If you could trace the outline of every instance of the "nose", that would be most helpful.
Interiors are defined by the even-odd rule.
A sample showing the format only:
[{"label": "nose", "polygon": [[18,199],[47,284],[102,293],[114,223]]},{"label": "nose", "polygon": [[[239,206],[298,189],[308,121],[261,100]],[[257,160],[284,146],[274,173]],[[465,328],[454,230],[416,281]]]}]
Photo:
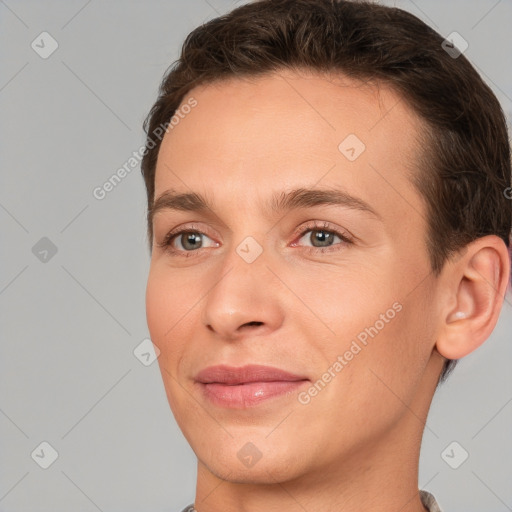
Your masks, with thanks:
[{"label": "nose", "polygon": [[267,335],[280,327],[283,321],[283,304],[281,299],[279,282],[267,266],[267,262],[264,253],[251,263],[245,261],[235,251],[225,260],[221,275],[211,289],[203,303],[202,319],[206,328],[220,338],[230,341],[234,341],[250,333],[256,335]]}]

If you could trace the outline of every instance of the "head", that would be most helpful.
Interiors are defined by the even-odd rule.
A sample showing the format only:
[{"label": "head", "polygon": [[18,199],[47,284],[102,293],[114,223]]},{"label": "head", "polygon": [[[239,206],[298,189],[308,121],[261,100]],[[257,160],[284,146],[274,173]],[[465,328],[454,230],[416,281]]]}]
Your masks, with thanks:
[{"label": "head", "polygon": [[[299,476],[307,463],[339,461],[393,432],[392,426],[406,420],[406,408],[426,412],[435,388],[452,370],[456,361],[482,344],[495,326],[509,279],[512,201],[507,197],[511,179],[510,152],[505,117],[495,96],[463,55],[454,58],[442,48],[443,38],[414,16],[399,9],[369,3],[322,0],[265,0],[247,4],[194,30],[185,41],[180,58],[166,73],[156,102],[146,120],[147,150],[141,165],[148,197],[148,239],[152,257],[147,292],[147,318],[152,339],[162,353],[159,359],[167,395],[176,418],[199,458],[224,477],[232,470],[229,461],[250,441],[268,461],[279,460],[275,475]],[[227,410],[203,400],[197,372],[217,363],[239,366],[252,363],[276,366],[303,377],[294,402],[283,396],[254,408]],[[261,465],[261,475],[252,472],[253,481],[261,481],[270,466]],[[288,409],[294,413],[282,424],[278,425]],[[208,425],[210,438],[200,433]]]}]

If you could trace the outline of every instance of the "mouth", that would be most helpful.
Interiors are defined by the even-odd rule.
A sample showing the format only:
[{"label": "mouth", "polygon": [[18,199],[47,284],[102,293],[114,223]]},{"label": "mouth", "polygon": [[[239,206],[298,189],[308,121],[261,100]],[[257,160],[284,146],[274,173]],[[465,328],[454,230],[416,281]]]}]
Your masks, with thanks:
[{"label": "mouth", "polygon": [[249,365],[242,367],[232,367],[224,365],[219,365],[206,368],[197,374],[195,380],[199,385],[206,400],[220,407],[242,409],[252,407],[271,399],[288,395],[310,382],[307,377],[291,373],[277,368],[259,365]]}]

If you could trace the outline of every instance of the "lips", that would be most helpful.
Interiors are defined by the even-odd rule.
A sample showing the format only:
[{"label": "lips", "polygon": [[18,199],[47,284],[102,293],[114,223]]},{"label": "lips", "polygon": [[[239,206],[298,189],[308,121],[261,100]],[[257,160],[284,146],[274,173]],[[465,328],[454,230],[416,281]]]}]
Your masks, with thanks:
[{"label": "lips", "polygon": [[231,385],[237,385],[246,383],[261,382],[283,381],[290,382],[308,379],[306,377],[293,374],[277,368],[259,365],[249,365],[242,367],[233,367],[222,365],[207,368],[198,373],[196,380],[204,384],[211,383],[221,383]]},{"label": "lips", "polygon": [[195,379],[202,389],[204,398],[218,406],[236,408],[244,408],[254,406],[272,398],[290,394],[310,381],[307,377],[291,373],[277,368],[259,365],[249,365],[242,367],[232,367],[224,365],[219,365],[206,368],[198,373]]}]

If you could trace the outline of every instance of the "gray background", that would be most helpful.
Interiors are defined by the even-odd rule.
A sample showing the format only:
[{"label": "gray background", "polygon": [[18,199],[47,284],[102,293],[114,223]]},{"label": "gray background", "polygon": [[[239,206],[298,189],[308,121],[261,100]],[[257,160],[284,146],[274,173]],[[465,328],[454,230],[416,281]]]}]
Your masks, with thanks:
[{"label": "gray background", "polygon": [[[0,1],[1,72],[0,76],[1,148],[0,220],[2,229],[0,289],[1,322],[0,383],[0,511],[166,511],[173,512],[193,501],[196,469],[194,455],[174,422],[166,399],[157,363],[145,367],[132,352],[147,336],[144,297],[149,261],[145,230],[145,190],[138,166],[102,201],[93,198],[92,189],[102,185],[143,143],[142,121],[154,101],[162,73],[177,56],[184,37],[197,25],[230,10],[235,3],[218,0],[168,1]],[[482,347],[462,361],[435,396],[422,446],[419,485],[434,493],[445,512],[512,511],[512,393],[511,362],[512,300],[509,294],[496,331]],[[510,117],[512,92],[511,34],[512,6],[511,0],[405,1],[390,2],[419,16],[445,36],[456,30],[470,43],[466,53],[493,89]],[[30,46],[43,31],[48,31],[60,46],[48,59],[41,58]],[[30,455],[45,440],[60,454],[48,469],[42,469]],[[455,440],[470,456],[459,468],[451,469],[441,454]],[[56,255],[33,254],[49,245],[46,236],[57,249]],[[464,453],[457,445],[451,458],[456,461]]]}]

